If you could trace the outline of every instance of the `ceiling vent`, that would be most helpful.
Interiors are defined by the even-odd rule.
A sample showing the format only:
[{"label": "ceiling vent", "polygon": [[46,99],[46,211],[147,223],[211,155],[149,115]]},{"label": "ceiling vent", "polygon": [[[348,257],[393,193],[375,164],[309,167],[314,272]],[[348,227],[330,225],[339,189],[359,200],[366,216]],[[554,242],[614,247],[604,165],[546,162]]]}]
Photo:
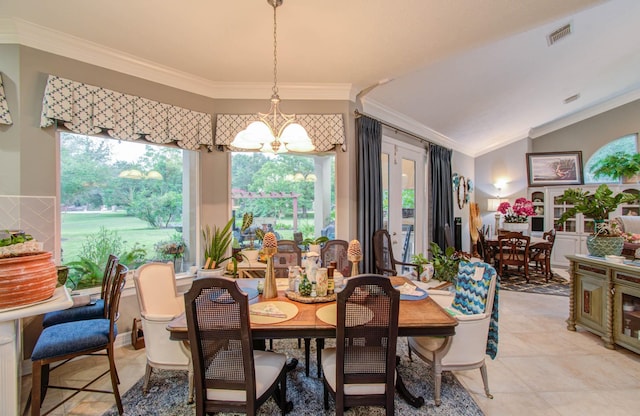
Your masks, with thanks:
[{"label": "ceiling vent", "polygon": [[571,24],[567,24],[557,29],[551,33],[547,36],[548,45],[550,46],[564,38],[572,33],[571,26]]},{"label": "ceiling vent", "polygon": [[580,96],[580,94],[577,94],[573,95],[564,99],[564,103],[567,104],[577,100]]}]

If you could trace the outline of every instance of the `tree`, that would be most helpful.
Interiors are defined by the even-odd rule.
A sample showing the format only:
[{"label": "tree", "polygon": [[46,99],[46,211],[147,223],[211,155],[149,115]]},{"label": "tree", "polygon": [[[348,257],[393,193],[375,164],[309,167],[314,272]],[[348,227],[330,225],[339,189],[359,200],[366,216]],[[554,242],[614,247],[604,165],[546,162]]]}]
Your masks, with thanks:
[{"label": "tree", "polygon": [[252,152],[248,153],[232,153],[232,182],[237,189],[248,190],[255,174],[257,173],[256,167],[261,166],[268,160],[267,156],[258,152]]},{"label": "tree", "polygon": [[180,220],[182,213],[182,195],[172,191],[162,194],[150,193],[146,192],[136,195],[132,203],[127,209],[127,214],[137,217],[147,222],[154,228],[168,228],[171,224]]},{"label": "tree", "polygon": [[104,204],[103,188],[109,181],[111,170],[107,163],[111,157],[110,149],[103,140],[95,140],[89,137],[72,134],[67,134],[61,142],[61,166],[61,204],[80,206],[84,205],[96,208]]},{"label": "tree", "polygon": [[[300,173],[305,176],[313,172],[314,166],[311,157],[305,157],[286,155],[280,155],[276,158],[270,159],[263,164],[254,176],[252,183],[249,187],[249,191],[270,193],[277,192],[295,193],[301,195],[298,199],[298,207],[304,211],[311,209],[314,197],[314,182],[296,181],[292,180],[294,173]],[[262,215],[276,216],[286,212],[292,214],[292,200],[288,198],[267,198],[263,199],[256,199],[250,202],[253,212]]]}]

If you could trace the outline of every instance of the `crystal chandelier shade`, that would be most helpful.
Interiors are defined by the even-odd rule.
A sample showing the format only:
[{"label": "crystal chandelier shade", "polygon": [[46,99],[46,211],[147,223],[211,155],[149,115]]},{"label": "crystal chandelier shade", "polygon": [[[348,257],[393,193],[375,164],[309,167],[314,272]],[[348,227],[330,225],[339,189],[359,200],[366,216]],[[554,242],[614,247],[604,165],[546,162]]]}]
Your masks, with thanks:
[{"label": "crystal chandelier shade", "polygon": [[272,88],[271,107],[268,113],[258,113],[259,120],[252,122],[243,130],[238,133],[230,145],[236,148],[247,150],[258,150],[271,153],[283,153],[288,151],[297,152],[309,152],[316,149],[303,126],[295,122],[295,114],[284,114],[279,110],[280,99],[278,94],[277,81],[277,32],[276,9],[282,4],[283,0],[266,0],[273,8],[274,29],[273,33],[274,49],[274,84]]}]

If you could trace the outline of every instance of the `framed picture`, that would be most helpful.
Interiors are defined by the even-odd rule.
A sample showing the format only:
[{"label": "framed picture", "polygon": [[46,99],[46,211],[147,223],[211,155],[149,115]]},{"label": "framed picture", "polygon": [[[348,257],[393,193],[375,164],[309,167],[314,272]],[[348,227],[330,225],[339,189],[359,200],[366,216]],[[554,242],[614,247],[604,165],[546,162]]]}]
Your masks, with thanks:
[{"label": "framed picture", "polygon": [[582,160],[582,155],[581,151],[576,151],[572,152],[527,153],[527,166],[529,186],[566,185],[578,185],[583,183]]}]

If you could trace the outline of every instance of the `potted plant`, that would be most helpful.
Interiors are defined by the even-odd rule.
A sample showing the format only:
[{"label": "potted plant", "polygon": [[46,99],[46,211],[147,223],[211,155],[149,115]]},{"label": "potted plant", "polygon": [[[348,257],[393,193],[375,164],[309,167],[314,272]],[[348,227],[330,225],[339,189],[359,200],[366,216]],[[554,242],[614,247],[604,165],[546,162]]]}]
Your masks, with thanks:
[{"label": "potted plant", "polygon": [[454,283],[457,276],[458,266],[461,261],[469,258],[464,253],[456,251],[454,247],[447,247],[444,252],[436,242],[430,242],[430,250],[432,257],[432,262],[434,270],[434,278],[441,281]]},{"label": "potted plant", "polygon": [[330,240],[329,239],[328,237],[324,236],[319,236],[321,237],[311,238],[307,238],[302,241],[303,245],[307,246],[308,252],[314,252],[320,255],[321,247],[320,249],[321,244],[325,243]]},{"label": "potted plant", "polygon": [[580,188],[570,188],[565,190],[562,196],[558,198],[558,202],[564,202],[572,205],[560,217],[556,223],[562,224],[579,213],[594,220],[594,233],[587,238],[587,247],[590,254],[595,256],[620,255],[622,251],[624,240],[620,235],[614,224],[608,224],[609,214],[617,209],[620,203],[629,203],[636,200],[637,196],[629,193],[621,192],[614,195],[612,190],[605,184],[601,184],[593,194]]},{"label": "potted plant", "polygon": [[634,183],[638,181],[637,175],[640,173],[640,153],[633,153],[633,154],[621,151],[609,155],[601,159],[594,164],[590,171],[596,178],[605,176],[617,180],[622,179],[623,183]]},{"label": "potted plant", "polygon": [[160,259],[164,261],[169,260],[173,262],[176,272],[181,271],[182,267],[182,261],[186,249],[186,245],[180,233],[175,233],[167,240],[160,241],[154,244],[154,248]]},{"label": "potted plant", "polygon": [[224,271],[223,263],[228,260],[236,261],[232,255],[228,255],[228,250],[231,244],[232,238],[232,229],[233,219],[230,219],[225,226],[221,228],[217,226],[210,227],[208,224],[202,231],[204,250],[204,259],[203,268],[199,270],[198,276],[210,275],[222,275]]},{"label": "potted plant", "polygon": [[434,273],[434,268],[430,261],[421,253],[416,254],[412,255],[412,263],[416,265],[416,280],[419,280],[423,282],[427,282],[433,277]]},{"label": "potted plant", "polygon": [[243,257],[250,261],[257,261],[259,256],[259,250],[255,247],[254,242],[256,239],[261,241],[265,234],[263,230],[257,227],[254,231],[250,231],[250,227],[252,226],[254,217],[252,212],[248,212],[243,215],[243,219],[241,227],[241,231],[242,235],[246,235],[249,240],[249,248],[243,248],[242,251]]}]

